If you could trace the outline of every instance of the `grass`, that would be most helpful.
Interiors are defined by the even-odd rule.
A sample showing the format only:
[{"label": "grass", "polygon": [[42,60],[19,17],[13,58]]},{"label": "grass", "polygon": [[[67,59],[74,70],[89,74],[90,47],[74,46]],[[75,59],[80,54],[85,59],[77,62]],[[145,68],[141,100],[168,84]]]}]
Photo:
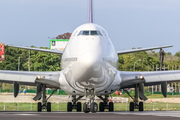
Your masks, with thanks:
[{"label": "grass", "polygon": [[[4,111],[4,107],[5,109],[5,111],[37,111],[37,104],[35,103],[30,104],[32,103],[0,103],[0,111]],[[166,104],[168,103],[154,102],[156,103],[144,103],[144,110],[147,111],[166,111],[164,110],[173,111],[180,111],[180,104],[174,103],[170,103]],[[57,103],[52,103],[52,111],[67,111],[67,105],[66,103],[62,103],[56,104]],[[114,106],[114,110],[117,111],[128,111],[129,109],[129,103],[115,103]]]},{"label": "grass", "polygon": [[[165,97],[161,94],[155,94],[147,96],[147,98],[163,98]],[[180,98],[180,95],[167,95],[166,99],[167,98]]]},{"label": "grass", "polygon": [[[157,98],[163,98],[165,97],[161,94],[156,94],[148,93],[143,94],[148,98],[152,98],[150,99]],[[111,94],[112,97],[119,97],[130,98],[128,94],[126,93],[125,93],[120,96],[115,93]],[[180,95],[167,95],[166,99],[167,98],[180,98]],[[133,91],[129,93],[131,94],[129,95],[134,96],[135,92]]]}]

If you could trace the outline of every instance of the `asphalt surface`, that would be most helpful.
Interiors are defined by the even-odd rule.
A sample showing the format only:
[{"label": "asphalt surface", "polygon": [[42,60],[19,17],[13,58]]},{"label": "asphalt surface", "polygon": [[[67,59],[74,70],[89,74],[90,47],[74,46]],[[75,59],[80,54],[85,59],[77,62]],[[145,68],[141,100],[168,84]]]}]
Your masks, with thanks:
[{"label": "asphalt surface", "polygon": [[34,112],[13,112],[9,111],[9,112],[0,111],[0,120],[180,120],[180,111],[155,111],[137,112],[116,112],[108,113],[110,112],[98,113],[86,113],[80,112],[82,113],[73,112],[69,113],[65,112],[40,112],[42,113]]}]

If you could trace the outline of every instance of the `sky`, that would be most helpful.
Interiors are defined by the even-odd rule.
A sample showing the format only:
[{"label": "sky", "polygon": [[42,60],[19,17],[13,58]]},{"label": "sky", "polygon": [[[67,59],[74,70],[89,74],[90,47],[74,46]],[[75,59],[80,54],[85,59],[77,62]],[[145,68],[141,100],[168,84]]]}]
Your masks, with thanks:
[{"label": "sky", "polygon": [[[95,23],[101,26],[106,29],[117,51],[121,50],[125,50],[141,47],[143,48],[167,45],[172,45],[175,47],[171,48],[164,49],[165,52],[170,52],[174,54],[180,50],[180,0],[94,0],[94,19]],[[33,45],[39,47],[49,47],[49,37],[53,38],[61,34],[68,32],[73,32],[78,26],[87,22],[87,8],[88,0],[0,0],[0,41],[8,45],[25,46],[29,46]]]}]

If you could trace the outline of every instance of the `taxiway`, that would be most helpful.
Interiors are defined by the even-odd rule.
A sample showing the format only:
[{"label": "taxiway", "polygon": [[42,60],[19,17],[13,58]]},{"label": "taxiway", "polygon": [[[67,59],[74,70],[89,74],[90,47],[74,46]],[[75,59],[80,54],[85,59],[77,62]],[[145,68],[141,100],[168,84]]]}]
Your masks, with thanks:
[{"label": "taxiway", "polygon": [[67,112],[39,112],[41,113],[35,112],[16,112],[6,111],[1,111],[0,114],[0,119],[3,120],[42,120],[93,120],[91,119],[98,120],[137,120],[158,120],[162,120],[166,119],[171,120],[179,120],[180,118],[180,111],[156,111],[134,112],[111,112],[113,113],[108,112],[100,113],[101,112],[95,113],[88,113],[88,114],[81,112],[80,113],[74,112],[69,113]]}]

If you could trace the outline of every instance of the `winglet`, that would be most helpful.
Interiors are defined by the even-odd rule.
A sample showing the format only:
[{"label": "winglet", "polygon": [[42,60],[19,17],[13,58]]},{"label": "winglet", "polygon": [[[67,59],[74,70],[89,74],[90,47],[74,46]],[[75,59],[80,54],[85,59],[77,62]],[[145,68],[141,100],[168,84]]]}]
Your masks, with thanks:
[{"label": "winglet", "polygon": [[89,0],[88,5],[88,21],[86,22],[90,23],[93,23],[93,0]]}]

